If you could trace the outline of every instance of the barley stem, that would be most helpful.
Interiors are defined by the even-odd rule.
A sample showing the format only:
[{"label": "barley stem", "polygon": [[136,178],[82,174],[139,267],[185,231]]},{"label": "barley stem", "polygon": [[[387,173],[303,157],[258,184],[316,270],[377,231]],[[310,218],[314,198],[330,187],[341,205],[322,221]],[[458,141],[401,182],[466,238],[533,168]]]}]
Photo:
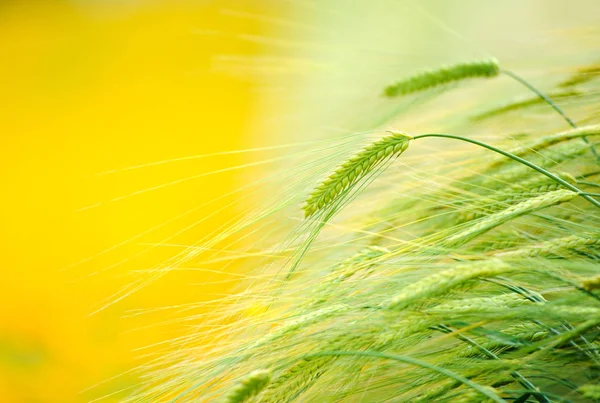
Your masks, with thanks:
[{"label": "barley stem", "polygon": [[[478,349],[483,353],[489,358],[497,360],[500,358],[495,354],[483,346],[476,342],[470,338],[459,333],[456,333],[455,337]],[[513,378],[517,379],[522,386],[529,390],[538,392],[538,388],[527,379],[518,372],[516,371],[511,371],[510,373]],[[451,328],[442,324],[434,328],[441,331],[445,333],[451,334],[456,332]],[[550,401],[545,395],[540,393],[536,398],[540,403],[550,403]]]},{"label": "barley stem", "polygon": [[600,202],[599,202],[575,186],[554,174],[518,156],[485,143],[472,139],[460,136],[448,134],[429,133],[415,136],[414,135],[413,140],[431,137],[453,139],[471,143],[503,155],[529,167],[561,184],[567,188],[577,193],[595,206],[600,208]]},{"label": "barley stem", "polygon": [[384,90],[384,96],[389,97],[394,97],[413,93],[425,90],[446,84],[476,77],[489,78],[497,76],[500,71],[498,63],[495,59],[486,60],[463,63],[450,66],[444,66],[435,70],[424,71],[388,86]]},{"label": "barley stem", "polygon": [[[512,78],[518,82],[525,86],[537,95],[552,107],[556,112],[560,114],[567,123],[573,128],[577,128],[577,126],[572,119],[570,119],[562,109],[547,96],[527,81],[516,74],[510,71],[506,70],[502,70],[502,73]],[[592,152],[598,161],[600,157],[595,148],[585,136],[582,138],[585,143],[589,145]]]},{"label": "barley stem", "polygon": [[454,379],[472,388],[496,402],[503,403],[507,403],[505,400],[474,382],[460,375],[448,370],[411,357],[383,353],[372,351],[327,351],[308,355],[303,357],[304,358],[323,356],[357,356],[379,358],[389,359],[429,369]]}]

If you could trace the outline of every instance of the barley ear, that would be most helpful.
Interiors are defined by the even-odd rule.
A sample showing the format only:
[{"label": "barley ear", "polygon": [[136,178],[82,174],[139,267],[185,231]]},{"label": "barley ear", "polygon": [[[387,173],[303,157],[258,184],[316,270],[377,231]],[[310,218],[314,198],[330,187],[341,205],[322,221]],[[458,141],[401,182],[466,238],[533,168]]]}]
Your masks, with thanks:
[{"label": "barley ear", "polygon": [[600,385],[592,384],[586,384],[579,387],[578,390],[585,397],[589,399],[596,400],[600,400]]},{"label": "barley ear", "polygon": [[384,95],[387,97],[401,96],[435,87],[449,83],[459,81],[470,78],[482,77],[487,78],[495,77],[499,74],[500,70],[498,63],[496,59],[484,60],[458,64],[450,66],[445,66],[436,70],[425,71],[390,85],[384,89]]},{"label": "barley ear", "polygon": [[333,204],[344,191],[351,188],[355,184],[365,177],[384,161],[394,156],[398,156],[408,148],[409,141],[413,138],[407,134],[402,132],[390,131],[391,135],[384,137],[377,141],[369,145],[338,167],[333,173],[314,189],[307,199],[303,208],[306,218],[307,218]]},{"label": "barley ear", "polygon": [[594,64],[586,66],[580,68],[572,75],[567,79],[558,84],[559,87],[564,88],[568,88],[585,83],[592,80],[598,76],[600,76],[600,64]]},{"label": "barley ear", "polygon": [[491,259],[488,261],[484,261],[468,264],[459,265],[453,268],[436,273],[408,285],[386,303],[382,307],[392,310],[399,310],[404,309],[418,300],[437,296],[441,295],[461,286],[469,281],[496,276],[508,272],[515,269],[501,260],[495,259]]},{"label": "barley ear", "polygon": [[600,275],[597,275],[597,276],[590,278],[587,279],[582,282],[582,288],[589,291],[600,289]]},{"label": "barley ear", "polygon": [[228,395],[225,401],[227,403],[242,403],[261,392],[267,385],[270,379],[270,372],[265,370],[258,370],[248,374],[245,378],[241,380],[237,387]]}]

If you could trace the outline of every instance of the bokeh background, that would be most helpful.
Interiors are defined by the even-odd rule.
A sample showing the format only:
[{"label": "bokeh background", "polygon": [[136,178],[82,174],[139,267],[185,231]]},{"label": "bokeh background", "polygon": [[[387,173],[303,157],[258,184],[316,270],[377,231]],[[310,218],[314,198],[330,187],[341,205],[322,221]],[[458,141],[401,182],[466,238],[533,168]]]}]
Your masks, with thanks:
[{"label": "bokeh background", "polygon": [[[0,403],[122,401],[143,378],[146,361],[178,347],[177,339],[191,333],[204,317],[186,315],[186,308],[229,294],[238,278],[227,273],[245,269],[207,261],[200,270],[169,270],[169,261],[186,247],[211,240],[226,224],[269,195],[230,193],[271,173],[275,166],[258,163],[274,156],[264,152],[232,153],[227,152],[328,138],[353,131],[383,126],[400,111],[410,111],[410,105],[387,103],[380,98],[380,87],[409,71],[492,55],[539,86],[547,87],[563,79],[573,66],[587,63],[597,44],[599,6],[597,0],[508,0],[500,3],[475,0],[375,1],[222,0],[218,1],[120,0],[1,0],[0,5],[0,265]],[[508,99],[528,94],[519,84],[497,81]],[[425,112],[423,121],[410,121],[403,130],[436,130]],[[232,239],[212,246],[222,251],[230,247]]]},{"label": "bokeh background", "polygon": [[[240,186],[242,179],[236,170],[190,178],[248,162],[243,154],[186,160],[132,170],[121,169],[151,162],[245,148],[260,144],[262,138],[252,131],[260,92],[251,77],[235,76],[214,68],[214,58],[247,57],[260,54],[263,45],[251,38],[268,35],[273,26],[233,12],[240,9],[250,15],[281,9],[276,3],[263,2],[81,1],[4,1],[0,2],[0,168],[1,173],[0,230],[0,402],[84,402],[108,395],[103,401],[120,401],[136,383],[140,372],[128,372],[142,363],[151,348],[136,350],[175,337],[184,326],[173,321],[168,307],[214,298],[231,286],[229,282],[202,284],[207,275],[180,272],[153,283],[145,272],[179,251],[179,245],[194,243],[236,213],[230,209],[206,218],[216,205],[198,207]],[[123,296],[141,283],[139,291]]]}]

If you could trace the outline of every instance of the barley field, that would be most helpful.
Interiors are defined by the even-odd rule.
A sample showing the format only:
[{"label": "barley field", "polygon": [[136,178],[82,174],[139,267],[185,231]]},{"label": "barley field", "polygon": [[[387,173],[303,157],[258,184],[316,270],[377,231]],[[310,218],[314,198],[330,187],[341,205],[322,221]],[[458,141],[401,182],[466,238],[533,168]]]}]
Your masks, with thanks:
[{"label": "barley field", "polygon": [[421,1],[117,1],[7,1],[0,5],[3,98],[3,207],[0,214],[4,261],[0,332],[0,402],[232,402],[598,402],[600,393],[600,4],[593,0]]}]

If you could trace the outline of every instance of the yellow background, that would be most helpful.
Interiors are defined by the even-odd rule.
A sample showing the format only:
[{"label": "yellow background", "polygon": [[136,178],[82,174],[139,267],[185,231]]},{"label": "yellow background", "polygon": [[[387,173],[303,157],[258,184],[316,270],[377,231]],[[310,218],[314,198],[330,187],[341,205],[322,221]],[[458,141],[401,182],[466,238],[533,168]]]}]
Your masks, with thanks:
[{"label": "yellow background", "polygon": [[[224,7],[260,13],[262,5],[249,2],[207,2],[3,1],[0,5],[0,173],[2,188],[0,203],[1,290],[0,295],[0,402],[82,402],[113,394],[102,401],[120,401],[137,382],[138,372],[127,372],[144,361],[145,350],[133,350],[176,336],[182,327],[167,309],[151,314],[153,309],[210,299],[227,289],[227,282],[206,287],[191,286],[203,282],[203,274],[182,272],[168,275],[121,300],[119,290],[149,277],[143,272],[180,251],[176,245],[151,247],[155,244],[191,244],[236,212],[227,210],[170,239],[177,231],[206,217],[215,206],[206,206],[161,227],[154,227],[241,185],[234,171],[197,178],[158,188],[153,187],[246,162],[242,156],[195,159],[130,170],[120,168],[182,157],[250,147],[257,141],[248,135],[257,97],[254,82],[213,72],[211,60],[217,55],[259,55],[261,47],[239,35],[264,35],[266,27],[253,18],[235,18],[223,11]],[[136,308],[148,314],[130,315]]]}]

